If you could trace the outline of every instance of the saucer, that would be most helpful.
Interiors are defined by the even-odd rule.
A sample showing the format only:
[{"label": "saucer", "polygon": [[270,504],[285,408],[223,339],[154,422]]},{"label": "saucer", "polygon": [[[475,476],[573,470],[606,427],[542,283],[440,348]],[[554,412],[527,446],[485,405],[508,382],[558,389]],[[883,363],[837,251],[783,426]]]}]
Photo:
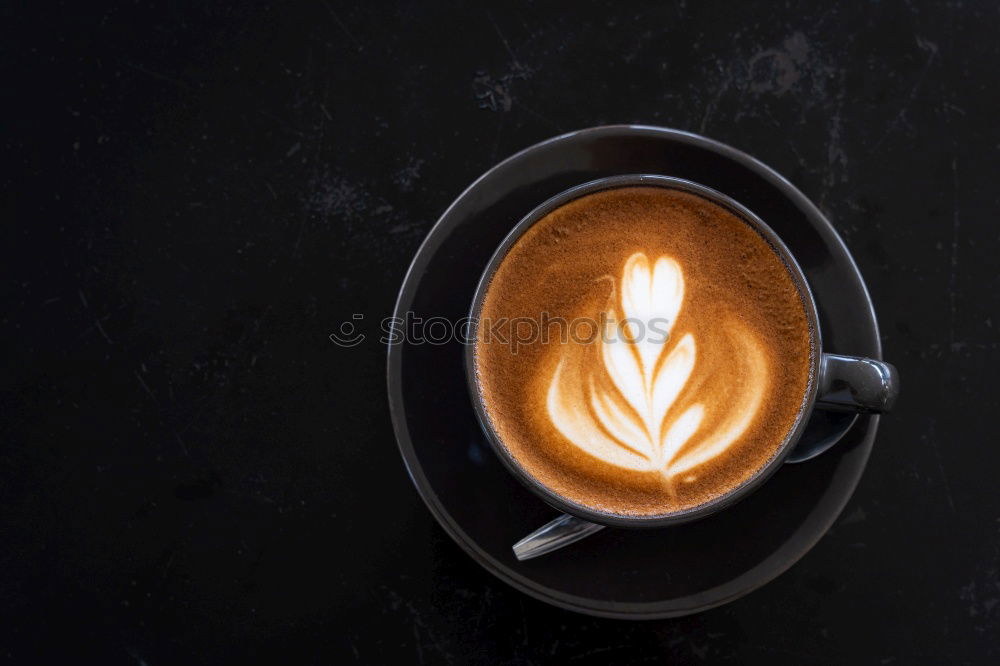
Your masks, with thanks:
[{"label": "saucer", "polygon": [[[791,459],[764,485],[739,504],[697,522],[656,530],[607,529],[564,549],[533,560],[517,562],[511,544],[559,514],[511,476],[491,450],[476,418],[467,388],[460,340],[440,344],[405,342],[388,347],[388,381],[390,413],[400,450],[415,486],[436,519],[464,550],[498,578],[542,601],[590,615],[631,619],[674,617],[698,612],[740,597],[774,579],[801,558],[830,527],[847,502],[863,473],[876,433],[878,417],[817,411]],[[830,223],[803,194],[766,165],[724,144],[686,132],[646,126],[606,126],[578,131],[541,142],[508,158],[481,176],[447,209],[419,248],[402,285],[394,317],[442,318],[454,323],[467,315],[477,281],[497,246],[519,219],[544,200],[575,185],[606,176],[635,173],[663,174],[695,181],[735,198],[769,224],[795,255],[817,300],[824,351],[881,359],[879,335],[872,304],[855,263]],[[735,549],[728,544],[733,535],[749,535]]]}]

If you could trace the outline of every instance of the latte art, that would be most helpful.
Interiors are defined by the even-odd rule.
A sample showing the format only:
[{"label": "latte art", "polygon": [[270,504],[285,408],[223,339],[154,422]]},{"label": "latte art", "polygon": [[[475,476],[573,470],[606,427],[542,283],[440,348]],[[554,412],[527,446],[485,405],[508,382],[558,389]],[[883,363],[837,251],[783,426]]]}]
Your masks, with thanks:
[{"label": "latte art", "polygon": [[[730,211],[697,195],[668,188],[641,186],[596,192],[568,202],[537,221],[511,246],[489,280],[479,314],[481,320],[536,322],[542,334],[515,348],[499,343],[488,327],[479,327],[474,349],[476,383],[483,409],[496,439],[524,472],[561,498],[601,511],[625,515],[660,515],[695,507],[719,497],[751,478],[772,459],[795,424],[809,387],[814,344],[801,296],[783,261],[753,227]],[[594,322],[561,331],[553,322]]]},{"label": "latte art", "polygon": [[[659,257],[652,266],[646,254],[635,253],[626,260],[620,281],[605,312],[608,329],[616,334],[589,344],[572,344],[560,350],[561,357],[547,392],[547,410],[553,424],[565,438],[593,457],[625,469],[658,472],[669,480],[725,452],[746,430],[758,410],[769,376],[768,363],[753,333],[732,319],[725,328],[740,356],[731,362],[742,366],[743,386],[730,402],[713,406],[699,401],[681,409],[678,400],[687,386],[712,382],[711,367],[700,373],[697,343],[692,333],[683,333],[678,341],[648,334],[657,320],[669,323],[665,333],[671,334],[684,300],[684,274],[679,264],[669,257]],[[725,416],[712,428],[705,427],[706,411],[721,411]]]}]

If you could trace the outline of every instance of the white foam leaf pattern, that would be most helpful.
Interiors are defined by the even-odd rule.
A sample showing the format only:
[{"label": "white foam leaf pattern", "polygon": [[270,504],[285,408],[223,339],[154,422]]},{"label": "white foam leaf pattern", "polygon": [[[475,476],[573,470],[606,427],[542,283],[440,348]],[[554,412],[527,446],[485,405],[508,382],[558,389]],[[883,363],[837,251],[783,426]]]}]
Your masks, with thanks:
[{"label": "white foam leaf pattern", "polygon": [[[607,307],[607,334],[598,342],[600,354],[588,356],[584,344],[571,344],[564,348],[547,393],[547,412],[558,431],[581,450],[611,465],[638,471],[658,471],[668,478],[693,469],[725,452],[746,431],[758,411],[768,372],[767,361],[755,336],[737,323],[727,332],[740,356],[736,361],[744,366],[736,397],[717,406],[696,402],[681,410],[678,405],[697,365],[697,343],[692,333],[685,333],[674,344],[672,332],[684,301],[684,277],[680,264],[668,257],[660,257],[652,264],[644,253],[635,253],[626,260],[620,282]],[[711,428],[703,428],[710,410],[714,416]]]}]

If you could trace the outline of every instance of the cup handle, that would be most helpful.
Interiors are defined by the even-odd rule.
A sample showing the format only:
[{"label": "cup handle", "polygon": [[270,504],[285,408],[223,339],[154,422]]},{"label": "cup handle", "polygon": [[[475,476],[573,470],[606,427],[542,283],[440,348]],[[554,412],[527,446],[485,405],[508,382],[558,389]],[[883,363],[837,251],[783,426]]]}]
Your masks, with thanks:
[{"label": "cup handle", "polygon": [[898,396],[900,383],[898,371],[893,365],[882,361],[867,358],[824,353],[822,356],[816,403],[817,408],[832,411],[870,413],[885,413],[891,410]]}]

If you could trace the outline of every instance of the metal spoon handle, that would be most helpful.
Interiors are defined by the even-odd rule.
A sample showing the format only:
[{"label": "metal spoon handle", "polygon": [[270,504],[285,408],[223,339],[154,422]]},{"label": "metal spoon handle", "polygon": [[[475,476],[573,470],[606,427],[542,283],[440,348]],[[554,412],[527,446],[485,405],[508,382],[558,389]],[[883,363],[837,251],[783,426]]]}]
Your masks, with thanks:
[{"label": "metal spoon handle", "polygon": [[592,523],[568,514],[563,514],[528,535],[516,543],[512,548],[516,558],[520,561],[531,559],[559,549],[589,536],[603,529],[603,525]]}]

